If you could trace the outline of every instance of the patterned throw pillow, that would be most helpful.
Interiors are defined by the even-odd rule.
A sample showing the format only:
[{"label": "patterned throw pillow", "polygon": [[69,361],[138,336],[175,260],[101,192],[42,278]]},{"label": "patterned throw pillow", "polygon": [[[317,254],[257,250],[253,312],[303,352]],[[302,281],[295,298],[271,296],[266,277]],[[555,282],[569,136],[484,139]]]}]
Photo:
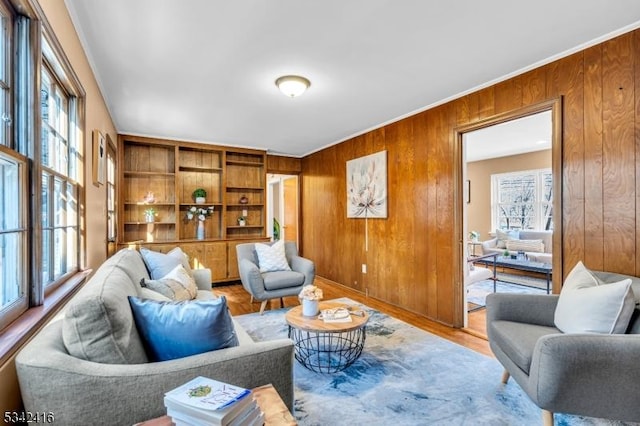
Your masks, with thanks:
[{"label": "patterned throw pillow", "polygon": [[506,248],[510,251],[540,252],[543,253],[544,251],[544,245],[542,240],[506,240]]},{"label": "patterned throw pillow", "polygon": [[197,295],[197,287],[193,278],[188,273],[180,263],[165,276],[157,280],[149,280],[144,278],[140,281],[140,285],[157,292],[175,301],[188,300],[194,299]]},{"label": "patterned throw pillow", "polygon": [[279,241],[270,246],[266,244],[258,243],[255,244],[255,248],[258,258],[260,272],[287,271],[290,271],[291,269],[287,261],[285,253],[284,240],[279,240]]}]

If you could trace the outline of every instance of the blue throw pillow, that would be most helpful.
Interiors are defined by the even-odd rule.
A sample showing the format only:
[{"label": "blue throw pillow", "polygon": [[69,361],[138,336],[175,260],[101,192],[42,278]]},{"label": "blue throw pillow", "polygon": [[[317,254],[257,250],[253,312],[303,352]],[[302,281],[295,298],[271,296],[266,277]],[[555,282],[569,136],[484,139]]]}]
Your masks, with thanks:
[{"label": "blue throw pillow", "polygon": [[137,329],[142,338],[149,358],[153,361],[165,361],[238,345],[238,341],[230,314],[224,296],[210,300],[193,300],[178,302],[165,302],[128,296]]}]

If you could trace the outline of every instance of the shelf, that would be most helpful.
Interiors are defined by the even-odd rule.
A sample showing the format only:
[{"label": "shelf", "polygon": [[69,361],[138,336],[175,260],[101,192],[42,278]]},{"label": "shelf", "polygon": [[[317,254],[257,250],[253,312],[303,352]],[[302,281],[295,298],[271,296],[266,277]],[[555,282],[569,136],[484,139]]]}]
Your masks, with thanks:
[{"label": "shelf", "polygon": [[261,203],[252,203],[246,204],[232,203],[234,204],[229,203],[228,205],[227,203],[227,207],[239,207],[243,208],[252,207],[262,207],[265,205]]},{"label": "shelf", "polygon": [[151,172],[130,171],[124,171],[125,176],[139,176],[143,177],[150,176],[160,176],[171,177],[175,177],[175,173],[163,172],[155,172],[149,171]]},{"label": "shelf", "polygon": [[185,206],[206,207],[204,208],[211,206],[220,206],[224,205],[220,202],[208,203],[201,204],[197,204],[193,202],[189,203],[185,203],[181,202],[180,205],[181,206]]},{"label": "shelf", "polygon": [[265,226],[261,225],[247,225],[243,226],[235,225],[230,225],[232,226],[227,226],[227,229],[245,229],[249,228],[251,229],[262,228]]},{"label": "shelf", "polygon": [[160,206],[173,206],[176,204],[173,202],[157,202],[151,203],[139,202],[125,201],[124,204],[127,205],[143,206],[147,207]]},{"label": "shelf", "polygon": [[221,168],[210,168],[202,167],[184,166],[180,166],[179,169],[180,171],[191,172],[200,172],[217,173],[221,173],[223,169]]},{"label": "shelf", "polygon": [[124,222],[125,225],[175,225],[175,222],[146,222],[142,221],[144,222]]},{"label": "shelf", "polygon": [[257,190],[262,191],[265,189],[262,187],[249,187],[231,186],[227,186],[226,190],[239,191],[255,191]]},{"label": "shelf", "polygon": [[229,165],[253,166],[258,167],[263,167],[265,163],[248,161],[234,160],[226,160],[226,164]]}]

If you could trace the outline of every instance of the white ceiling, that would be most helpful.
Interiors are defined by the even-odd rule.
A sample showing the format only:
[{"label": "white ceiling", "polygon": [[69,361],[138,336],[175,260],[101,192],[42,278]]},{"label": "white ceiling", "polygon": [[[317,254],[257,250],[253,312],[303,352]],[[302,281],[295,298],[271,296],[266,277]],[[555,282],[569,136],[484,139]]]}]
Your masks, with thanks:
[{"label": "white ceiling", "polygon": [[542,112],[470,132],[463,135],[465,153],[467,162],[477,161],[486,159],[544,150],[550,150],[552,145],[552,118],[551,111]]},{"label": "white ceiling", "polygon": [[[302,156],[546,62],[588,45],[640,26],[640,0],[539,0],[534,3],[509,0],[405,0],[401,1],[383,0],[241,0],[233,1],[207,0],[65,0],[118,132],[159,137],[267,149],[272,153]],[[299,98],[286,98],[274,85],[275,78],[287,74],[300,74],[311,80],[311,88]]]}]

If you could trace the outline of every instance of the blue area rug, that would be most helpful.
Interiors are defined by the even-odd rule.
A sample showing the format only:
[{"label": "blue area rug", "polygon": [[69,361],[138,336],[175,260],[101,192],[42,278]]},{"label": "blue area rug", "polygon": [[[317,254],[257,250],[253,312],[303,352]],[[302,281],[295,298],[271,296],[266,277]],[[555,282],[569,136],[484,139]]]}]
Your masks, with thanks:
[{"label": "blue area rug", "polygon": [[[506,386],[501,384],[502,367],[497,361],[431,334],[343,297],[337,301],[367,310],[371,317],[366,330],[367,336],[362,356],[344,371],[333,374],[322,374],[309,371],[294,360],[295,416],[300,425],[541,425],[541,413],[512,378]],[[285,308],[266,312],[262,317],[257,313],[235,317],[256,342],[287,337],[287,327],[284,320]],[[624,423],[556,414],[556,425],[620,425]]]},{"label": "blue area rug", "polygon": [[[486,296],[494,291],[493,284],[493,280],[485,280],[472,284],[467,287],[467,301],[479,306],[485,306],[486,302],[485,303]],[[496,292],[503,293],[539,294],[546,294],[546,289],[537,288],[500,281],[496,281]],[[544,287],[547,283],[542,280],[536,280],[545,283]]]}]

